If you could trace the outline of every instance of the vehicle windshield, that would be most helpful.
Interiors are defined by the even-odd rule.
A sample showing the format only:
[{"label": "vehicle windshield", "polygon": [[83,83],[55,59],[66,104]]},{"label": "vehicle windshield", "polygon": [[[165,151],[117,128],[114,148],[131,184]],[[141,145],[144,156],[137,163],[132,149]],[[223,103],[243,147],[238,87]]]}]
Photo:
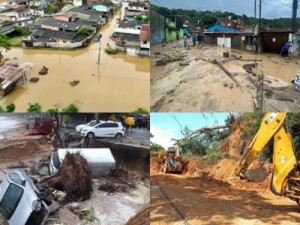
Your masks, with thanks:
[{"label": "vehicle windshield", "polygon": [[54,166],[58,169],[59,168],[61,163],[60,162],[59,157],[57,152],[56,151],[53,155],[53,158],[52,156]]},{"label": "vehicle windshield", "polygon": [[0,203],[0,211],[4,218],[8,220],[11,218],[19,203],[21,199],[23,193],[23,189],[20,187],[12,183],[11,183],[8,188],[2,199]]}]

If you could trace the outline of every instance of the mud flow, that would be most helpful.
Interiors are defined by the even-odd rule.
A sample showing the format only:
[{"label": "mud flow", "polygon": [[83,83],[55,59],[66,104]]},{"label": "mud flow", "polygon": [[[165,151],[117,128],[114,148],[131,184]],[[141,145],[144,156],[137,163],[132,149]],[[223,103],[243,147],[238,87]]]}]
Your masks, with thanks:
[{"label": "mud flow", "polygon": [[[26,126],[26,123],[19,121],[19,125],[17,129],[9,130],[1,133],[2,137],[0,144],[0,169],[7,173],[16,170],[24,171],[34,182],[44,200],[49,203],[51,212],[47,220],[46,225],[62,224],[86,224],[90,225],[99,224],[125,224],[130,220],[130,225],[149,224],[149,215],[150,189],[149,172],[150,162],[149,148],[131,142],[130,135],[122,141],[118,141],[115,139],[94,139],[88,142],[91,148],[110,148],[115,162],[115,168],[106,176],[96,177],[92,177],[89,166],[84,158],[73,154],[64,161],[57,174],[50,176],[49,171],[50,156],[56,151],[55,143],[49,142],[48,138],[44,136],[28,136],[29,131]],[[80,134],[73,133],[63,135],[63,141],[69,146],[74,146],[78,147],[84,143]],[[4,173],[0,173],[0,180],[4,180]],[[140,131],[133,131],[137,133]]]}]

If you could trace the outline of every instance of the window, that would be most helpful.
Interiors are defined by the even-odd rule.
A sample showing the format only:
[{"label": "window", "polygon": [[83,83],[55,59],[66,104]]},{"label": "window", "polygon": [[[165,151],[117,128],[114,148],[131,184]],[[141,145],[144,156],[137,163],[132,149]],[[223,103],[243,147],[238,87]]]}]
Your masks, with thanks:
[{"label": "window", "polygon": [[118,127],[118,124],[116,123],[103,123],[97,126],[99,127],[96,128],[105,128]]},{"label": "window", "polygon": [[60,162],[59,157],[57,152],[56,151],[53,155],[52,160],[53,158],[53,163],[56,168],[59,168],[61,163]]},{"label": "window", "polygon": [[24,186],[22,182],[22,180],[20,176],[16,173],[11,173],[8,175],[11,180],[16,183],[20,185]]},{"label": "window", "polygon": [[147,44],[148,42],[147,41],[143,41],[143,44]]},{"label": "window", "polygon": [[16,209],[21,199],[23,193],[23,189],[20,187],[14,184],[10,184],[0,203],[0,211],[2,215],[3,215],[5,219],[9,220],[12,216]]}]

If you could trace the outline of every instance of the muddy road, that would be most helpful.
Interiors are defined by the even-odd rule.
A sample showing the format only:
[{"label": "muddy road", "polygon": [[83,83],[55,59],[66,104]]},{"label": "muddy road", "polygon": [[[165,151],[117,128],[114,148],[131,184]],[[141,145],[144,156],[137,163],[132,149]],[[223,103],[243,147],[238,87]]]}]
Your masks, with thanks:
[{"label": "muddy road", "polygon": [[283,197],[277,196],[271,193],[267,183],[261,184],[250,183],[246,181],[241,181],[232,174],[224,176],[225,173],[229,173],[227,169],[232,168],[236,165],[230,161],[226,161],[227,168],[221,168],[222,163],[213,168],[201,169],[195,169],[193,173],[181,175],[175,174],[164,174],[155,170],[151,166],[151,215],[150,213],[151,224],[156,225],[172,224],[177,225],[185,224],[194,225],[204,224],[207,225],[221,224],[236,225],[265,225],[269,224],[280,225],[294,225],[299,224],[300,218],[300,207],[295,202]]},{"label": "muddy road", "polygon": [[[255,110],[254,105],[254,99],[257,95],[259,88],[253,81],[257,81],[258,74],[264,74],[265,78],[264,90],[270,90],[270,95],[264,98],[264,111],[298,111],[300,99],[298,99],[298,93],[293,90],[291,81],[299,70],[299,59],[295,58],[282,58],[278,55],[274,54],[252,54],[248,52],[225,48],[217,46],[202,45],[188,49],[184,49],[181,41],[176,41],[165,46],[157,45],[152,47],[151,63],[151,111],[229,111],[250,112]],[[257,65],[253,70],[253,74],[248,73],[243,67],[247,64],[255,63],[255,59],[263,61],[256,61]],[[213,60],[218,60],[229,73],[231,73],[231,77],[226,74]],[[223,57],[223,52],[229,52],[230,58]],[[241,59],[234,58],[232,54]],[[281,100],[289,98],[288,101]]]}]

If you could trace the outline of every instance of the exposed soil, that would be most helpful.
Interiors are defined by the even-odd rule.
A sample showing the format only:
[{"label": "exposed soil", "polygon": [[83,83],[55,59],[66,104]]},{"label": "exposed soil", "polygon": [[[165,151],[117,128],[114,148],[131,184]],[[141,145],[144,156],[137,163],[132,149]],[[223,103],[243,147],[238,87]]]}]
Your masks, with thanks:
[{"label": "exposed soil", "polygon": [[213,162],[194,160],[190,160],[186,174],[181,175],[175,174],[164,174],[156,170],[158,166],[156,162],[157,155],[151,156],[151,215],[150,213],[151,224],[196,224],[207,224],[211,225],[216,224],[256,225],[269,224],[298,224],[300,217],[300,208],[296,203],[285,198],[272,194],[269,188],[270,176],[262,183],[255,183],[241,180],[234,175],[234,169],[239,161],[235,159],[225,159],[218,162]]},{"label": "exposed soil", "polygon": [[237,122],[232,125],[230,134],[223,142],[221,146],[221,151],[228,153],[230,158],[219,160],[212,159],[208,160],[193,159],[189,159],[183,174],[165,174],[161,172],[162,153],[152,154],[150,162],[151,200],[151,211],[150,216],[151,224],[157,225],[172,224],[187,224],[194,225],[203,224],[212,225],[216,224],[255,225],[263,225],[272,224],[279,225],[288,224],[295,225],[299,223],[300,219],[300,208],[295,201],[292,201],[284,197],[274,195],[269,188],[271,180],[272,164],[268,163],[262,164],[256,159],[249,168],[249,173],[255,175],[251,182],[246,180],[242,180],[234,174],[235,169],[239,163],[242,154],[247,148],[251,140],[251,137],[244,139],[242,131],[244,124]]},{"label": "exposed soil", "polygon": [[[257,81],[259,74],[263,73],[265,77],[265,83],[264,87],[265,93],[263,111],[295,111],[299,110],[300,100],[298,92],[295,92],[291,83],[299,69],[299,59],[295,58],[282,58],[278,55],[274,54],[251,54],[250,52],[238,51],[217,46],[202,45],[201,47],[192,47],[188,50],[183,48],[181,41],[177,41],[164,46],[158,45],[151,47],[152,52],[151,61],[151,111],[239,111],[248,112],[255,111],[254,100],[257,96],[258,86],[251,81]],[[252,71],[252,74],[246,72],[243,66],[247,64],[255,63],[254,59],[263,61],[256,61],[257,65]],[[215,59],[219,60],[225,68],[232,74],[233,80],[216,64],[211,63]],[[234,58],[232,54],[243,59],[251,59],[254,61],[242,61]],[[231,56],[230,58],[223,57],[223,53],[229,51]]]}]

